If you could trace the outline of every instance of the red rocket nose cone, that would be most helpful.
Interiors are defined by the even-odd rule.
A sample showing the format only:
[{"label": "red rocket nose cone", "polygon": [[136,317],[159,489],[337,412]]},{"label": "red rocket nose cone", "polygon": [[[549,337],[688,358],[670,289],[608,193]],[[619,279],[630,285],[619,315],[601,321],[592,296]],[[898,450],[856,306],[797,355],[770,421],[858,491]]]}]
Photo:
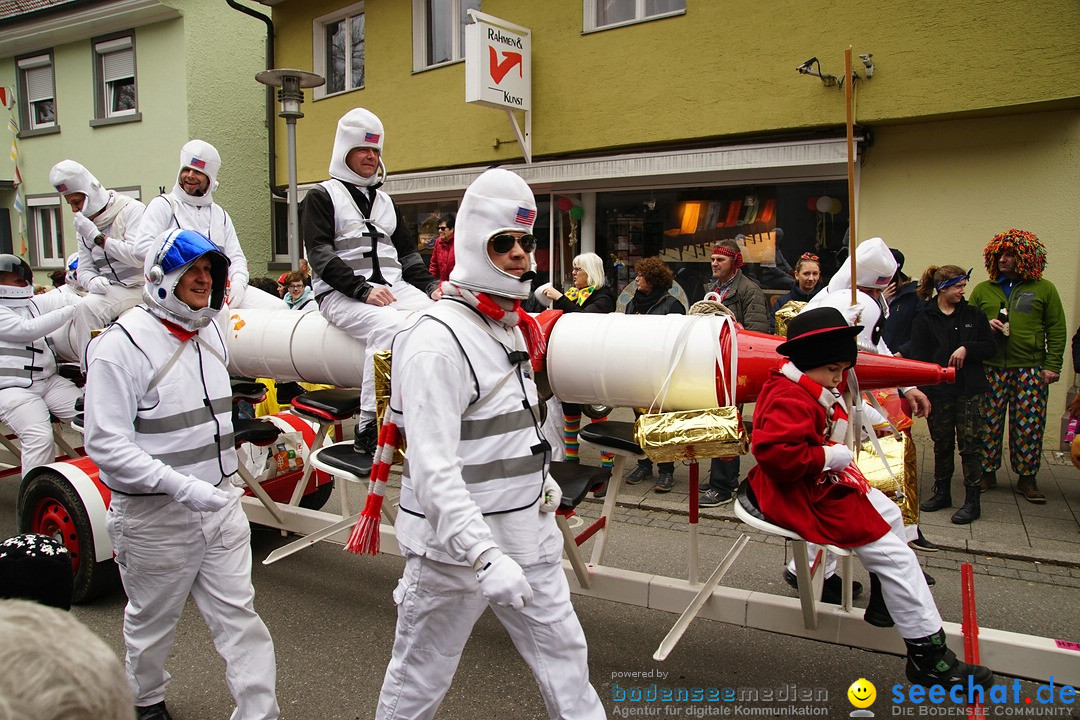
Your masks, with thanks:
[{"label": "red rocket nose cone", "polygon": [[[855,369],[862,390],[955,382],[955,367],[944,368],[936,364],[860,351]],[[781,366],[787,360],[775,350],[785,339],[781,337],[741,329],[737,331],[738,370],[736,392],[737,403],[754,401],[771,371]],[[730,340],[724,332],[720,341],[726,353],[730,347]],[[723,391],[718,377],[718,397],[723,397]]]}]

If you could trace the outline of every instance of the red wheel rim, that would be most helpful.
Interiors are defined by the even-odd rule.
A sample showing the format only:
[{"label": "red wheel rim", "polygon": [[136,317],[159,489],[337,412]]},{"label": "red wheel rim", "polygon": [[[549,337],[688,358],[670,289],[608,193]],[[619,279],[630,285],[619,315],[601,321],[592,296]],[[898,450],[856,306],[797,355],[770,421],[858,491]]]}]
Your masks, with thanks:
[{"label": "red wheel rim", "polygon": [[80,554],[80,545],[77,531],[70,513],[63,504],[53,498],[45,498],[38,503],[34,511],[31,529],[34,533],[42,534],[53,538],[63,543],[70,553],[74,571],[78,570]]}]

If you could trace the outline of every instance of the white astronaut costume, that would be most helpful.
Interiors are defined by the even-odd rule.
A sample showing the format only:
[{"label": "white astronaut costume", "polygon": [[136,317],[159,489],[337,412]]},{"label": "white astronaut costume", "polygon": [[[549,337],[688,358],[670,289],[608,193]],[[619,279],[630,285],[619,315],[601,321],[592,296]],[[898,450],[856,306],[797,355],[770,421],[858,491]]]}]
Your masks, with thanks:
[{"label": "white astronaut costume", "polygon": [[[281,309],[280,298],[248,286],[249,272],[247,261],[229,214],[225,209],[213,201],[213,193],[218,187],[217,177],[221,167],[221,158],[215,147],[205,141],[194,139],[185,144],[180,153],[180,165],[174,186],[169,193],[154,198],[148,203],[140,225],[136,242],[140,257],[146,257],[162,233],[173,228],[195,230],[208,238],[229,258],[229,288],[226,303],[229,308]],[[209,177],[209,186],[205,194],[198,196],[189,195],[180,185],[179,178],[181,172],[188,168],[197,170]]]},{"label": "white astronaut costume", "polygon": [[[273,643],[266,626],[254,609],[249,524],[240,506],[241,491],[228,480],[238,467],[231,421],[231,392],[224,335],[212,318],[219,312],[225,295],[228,260],[207,238],[192,230],[164,232],[157,247],[147,258],[144,303],[128,311],[88,346],[85,446],[112,494],[106,522],[128,599],[124,620],[127,675],[139,707],[162,703],[170,677],[165,664],[186,599],[190,593],[211,632],[215,647],[226,663],[226,682],[236,704],[232,720],[266,720],[280,716],[275,692],[276,670]],[[209,306],[195,311],[176,296],[176,285],[197,259],[206,256],[211,260],[213,281]]]},{"label": "white astronaut costume", "polygon": [[[572,605],[561,561],[561,542],[552,511],[558,507],[557,486],[547,475],[549,451],[539,428],[539,404],[521,329],[490,319],[473,306],[448,294],[395,339],[391,416],[408,438],[409,449],[395,529],[406,558],[405,572],[394,593],[398,616],[394,647],[380,695],[376,718],[432,718],[444,697],[476,620],[489,605],[534,673],[550,718],[605,718],[604,708],[589,681],[585,636]],[[458,216],[456,265],[447,287],[519,300],[528,297],[530,272],[522,279],[497,269],[487,254],[488,239],[502,231],[530,232],[536,204],[526,183],[508,170],[488,170],[467,189]]]},{"label": "white astronaut costume", "polygon": [[[373,420],[375,411],[374,371],[372,359],[376,351],[388,349],[393,337],[403,326],[402,310],[422,310],[431,306],[430,293],[438,286],[417,250],[414,238],[408,238],[409,248],[401,240],[400,216],[390,196],[378,188],[385,176],[384,166],[370,178],[362,177],[347,165],[346,157],[353,148],[372,147],[382,152],[385,136],[382,123],[374,114],[361,107],[348,112],[338,122],[329,170],[331,179],[309,192],[302,208],[302,227],[306,252],[312,269],[312,288],[322,313],[330,323],[365,344],[364,372],[361,387],[361,426]],[[396,299],[391,305],[377,306],[365,302],[373,283],[388,287]],[[346,184],[358,189],[367,201],[367,213],[357,204]],[[324,199],[327,194],[330,200],[329,206]]]},{"label": "white astronaut costume", "polygon": [[57,374],[56,358],[51,344],[45,337],[69,321],[75,311],[76,299],[67,294],[50,293],[34,296],[33,275],[28,263],[13,255],[0,255],[0,271],[13,272],[26,282],[25,286],[0,285],[0,418],[20,438],[22,474],[35,467],[53,462],[55,458],[50,412],[63,420],[71,420],[75,416],[74,403],[83,394],[73,383]]},{"label": "white astronaut costume", "polygon": [[74,224],[78,245],[78,283],[89,292],[77,309],[67,336],[58,335],[54,338],[60,353],[72,360],[81,359],[93,329],[104,327],[125,310],[137,304],[141,298],[143,281],[143,261],[134,241],[145,207],[140,201],[104,188],[98,180],[81,164],[72,160],[64,160],[54,165],[50,172],[50,182],[62,197],[81,193],[85,198],[82,210],[74,214]]}]

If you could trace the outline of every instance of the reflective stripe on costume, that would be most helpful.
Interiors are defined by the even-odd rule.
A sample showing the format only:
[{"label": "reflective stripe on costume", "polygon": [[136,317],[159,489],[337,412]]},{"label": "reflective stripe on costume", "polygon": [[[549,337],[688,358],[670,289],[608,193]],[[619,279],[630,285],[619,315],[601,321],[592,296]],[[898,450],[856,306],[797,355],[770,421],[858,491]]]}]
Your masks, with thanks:
[{"label": "reflective stripe on costume", "polygon": [[[128,287],[137,287],[144,283],[143,266],[132,266],[121,261],[116,257],[111,255],[102,247],[93,242],[86,246],[90,254],[92,263],[97,273],[106,278],[112,283]],[[111,238],[124,238],[127,230],[127,214],[121,209],[115,220],[106,228],[101,229],[102,233]],[[127,204],[123,203],[121,207]]]},{"label": "reflective stripe on costume", "polygon": [[[30,387],[34,381],[55,374],[57,370],[56,358],[46,339],[42,337],[30,342],[13,342],[0,339],[0,389],[12,387]],[[22,318],[39,317],[42,313],[34,301],[30,301],[23,305],[0,307],[0,312],[10,312]]]},{"label": "reflective stripe on costume", "polygon": [[[401,266],[397,251],[390,238],[396,230],[397,215],[391,198],[380,190],[376,191],[370,218],[364,216],[343,184],[335,179],[319,183],[328,193],[334,205],[334,253],[351,268],[355,275],[370,279],[374,268],[372,257],[372,234],[374,232],[379,271],[388,286],[402,278]],[[312,278],[312,290],[317,297],[333,289],[316,274]]]},{"label": "reflective stripe on costume", "polygon": [[[134,421],[134,442],[150,455],[181,473],[205,479],[220,478],[236,472],[237,464],[231,415],[231,388],[227,373],[219,370],[227,356],[223,338],[215,322],[201,329],[180,351],[182,355],[148,392],[138,407]],[[142,307],[137,307],[125,313],[116,321],[149,360],[156,373],[170,361],[180,342],[159,320]]]},{"label": "reflective stripe on costume", "polygon": [[[461,474],[472,498],[485,515],[508,512],[531,506],[539,497],[545,471],[546,454],[538,434],[539,406],[534,384],[530,381],[523,382],[520,373],[528,369],[528,360],[513,366],[506,355],[512,350],[524,350],[524,344],[519,348],[508,349],[489,335],[481,324],[469,316],[473,311],[460,303],[448,301],[437,303],[417,324],[442,321],[465,348],[490,348],[490,352],[475,353],[464,359],[472,367],[479,390],[476,400],[467,407],[461,418],[459,454],[463,462]],[[407,460],[403,469],[400,508],[412,514],[420,516],[419,505],[415,500],[413,480]],[[392,383],[391,408],[401,407],[399,389]],[[395,420],[407,436],[407,420],[395,412]]]}]

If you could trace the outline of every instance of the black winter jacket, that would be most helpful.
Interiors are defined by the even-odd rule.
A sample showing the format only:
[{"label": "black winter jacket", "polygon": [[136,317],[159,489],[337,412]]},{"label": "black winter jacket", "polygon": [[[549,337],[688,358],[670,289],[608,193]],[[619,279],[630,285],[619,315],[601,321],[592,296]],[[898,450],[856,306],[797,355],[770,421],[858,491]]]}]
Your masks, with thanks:
[{"label": "black winter jacket", "polygon": [[930,301],[915,316],[905,357],[934,363],[947,368],[949,359],[955,349],[963,345],[968,351],[962,368],[958,368],[955,383],[919,387],[932,400],[936,398],[947,399],[984,393],[990,390],[985,374],[983,361],[992,357],[997,349],[985,313],[963,300],[949,316],[942,313],[936,301]]}]

